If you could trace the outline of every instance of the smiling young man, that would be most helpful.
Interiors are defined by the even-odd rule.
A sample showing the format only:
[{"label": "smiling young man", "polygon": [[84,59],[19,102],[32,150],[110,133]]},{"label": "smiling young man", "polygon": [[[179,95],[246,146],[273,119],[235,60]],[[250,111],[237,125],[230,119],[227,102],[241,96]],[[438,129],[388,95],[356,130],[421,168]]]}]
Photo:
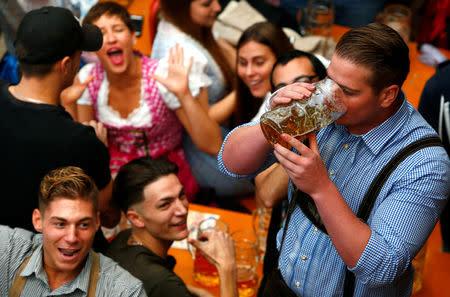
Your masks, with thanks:
[{"label": "smiling young man", "polygon": [[[328,77],[335,81],[342,90],[339,95],[347,105],[347,112],[335,122],[309,137],[309,147],[284,133],[281,137],[293,147],[289,150],[276,143],[274,150],[267,142],[258,124],[252,123],[241,126],[228,135],[219,155],[219,165],[224,173],[237,177],[252,174],[278,160],[290,177],[288,196],[291,209],[286,229],[278,232],[277,241],[279,269],[275,269],[263,290],[263,296],[410,296],[414,273],[411,261],[426,241],[434,227],[444,206],[450,190],[450,163],[447,153],[439,144],[436,133],[406,99],[401,87],[409,71],[409,49],[400,36],[393,29],[381,24],[371,24],[348,31],[339,41],[327,71]],[[311,96],[314,86],[306,83],[294,83],[281,90],[271,103],[272,107]],[[390,164],[403,149],[408,149],[410,154],[400,159],[396,166]],[[418,145],[416,150],[410,150],[410,144],[429,141],[428,147]],[[378,176],[386,164],[392,171]],[[388,179],[370,189],[374,180],[382,181],[383,176]]]},{"label": "smiling young man", "polygon": [[100,225],[98,207],[98,190],[92,179],[79,168],[70,166],[50,171],[41,182],[39,193],[39,209],[35,209],[32,216],[32,221],[36,230],[41,233],[37,235],[23,229],[13,229],[0,225],[0,296],[58,296],[62,295],[75,297],[82,296],[146,296],[142,283],[110,259],[91,250],[95,234]]},{"label": "smiling young man", "polygon": [[[168,255],[168,251],[174,240],[181,240],[188,237],[187,219],[188,211],[188,201],[185,194],[184,189],[177,176],[177,166],[165,158],[154,159],[146,157],[133,160],[121,167],[115,179],[113,189],[113,199],[124,212],[131,223],[132,227],[119,233],[111,243],[107,254],[132,274],[143,282],[148,296],[190,296],[194,294],[200,296],[210,296],[207,292],[197,288],[187,287],[183,282],[173,271],[175,264],[175,259]],[[207,244],[200,244],[195,240],[189,240],[211,263],[217,267],[220,279],[220,297],[237,296],[237,275],[234,254],[234,246],[230,235],[222,232],[213,232],[210,237]]]}]

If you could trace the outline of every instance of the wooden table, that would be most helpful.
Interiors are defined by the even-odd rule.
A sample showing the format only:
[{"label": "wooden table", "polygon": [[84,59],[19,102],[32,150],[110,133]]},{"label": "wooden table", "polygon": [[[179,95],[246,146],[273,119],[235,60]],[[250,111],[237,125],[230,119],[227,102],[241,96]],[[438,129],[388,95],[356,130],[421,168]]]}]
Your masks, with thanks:
[{"label": "wooden table", "polygon": [[[426,82],[435,72],[435,68],[427,65],[421,62],[418,58],[420,54],[417,48],[417,42],[409,42],[408,44],[410,52],[410,72],[405,81],[402,88],[406,95],[408,100],[413,106],[417,108],[418,106],[421,94]],[[331,35],[336,42],[343,34],[351,28],[338,25],[332,25]],[[440,49],[444,54],[448,58],[450,58],[450,51],[444,49]]]},{"label": "wooden table", "polygon": [[[232,211],[204,206],[191,203],[189,207],[190,210],[195,210],[201,212],[218,214],[222,220],[223,220],[228,224],[230,233],[243,229],[252,230],[252,216],[248,214]],[[191,285],[199,287],[202,287],[193,280],[193,260],[189,252],[190,251],[172,248],[168,251],[170,255],[174,256],[177,261],[174,271],[187,285]],[[218,288],[203,288],[209,291],[215,296],[219,296],[219,292]],[[262,273],[262,264],[260,264],[258,268],[258,274],[261,279]]]}]

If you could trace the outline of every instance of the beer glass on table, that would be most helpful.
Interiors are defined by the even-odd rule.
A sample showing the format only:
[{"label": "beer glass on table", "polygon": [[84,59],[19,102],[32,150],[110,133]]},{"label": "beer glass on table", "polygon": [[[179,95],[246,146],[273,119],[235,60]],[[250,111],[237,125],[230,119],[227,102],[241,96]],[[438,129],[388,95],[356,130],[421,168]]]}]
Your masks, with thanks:
[{"label": "beer glass on table", "polygon": [[[214,287],[219,285],[219,277],[218,272],[215,266],[208,262],[201,254],[197,249],[194,254],[192,251],[194,258],[194,278],[195,282],[207,287]],[[198,226],[194,228],[193,233],[197,233],[195,235],[200,242],[206,242],[207,238],[205,234],[209,232],[222,231],[228,233],[229,228],[227,224],[223,221],[219,219],[213,218],[208,218],[201,221]]]},{"label": "beer glass on table", "polygon": [[259,255],[258,250],[258,238],[256,234],[249,230],[240,230],[232,233],[231,235],[233,239],[235,247],[236,262],[238,279],[238,289],[239,297],[248,297],[255,296],[257,291],[258,285],[257,267]]}]

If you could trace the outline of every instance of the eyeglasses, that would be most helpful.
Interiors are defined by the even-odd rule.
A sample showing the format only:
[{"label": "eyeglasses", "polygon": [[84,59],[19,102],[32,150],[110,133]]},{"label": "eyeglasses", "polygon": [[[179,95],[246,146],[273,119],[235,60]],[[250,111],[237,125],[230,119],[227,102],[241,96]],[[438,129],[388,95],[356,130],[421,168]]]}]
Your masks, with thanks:
[{"label": "eyeglasses", "polygon": [[318,76],[316,75],[309,76],[307,75],[301,75],[294,79],[293,83],[298,82],[302,82],[311,83],[314,78]]},{"label": "eyeglasses", "polygon": [[[297,77],[291,82],[291,84],[294,83],[299,82],[312,83],[313,79],[319,76],[317,75],[310,75],[312,76],[306,75],[301,75]],[[280,83],[275,86],[275,91],[287,85],[286,83]]]}]

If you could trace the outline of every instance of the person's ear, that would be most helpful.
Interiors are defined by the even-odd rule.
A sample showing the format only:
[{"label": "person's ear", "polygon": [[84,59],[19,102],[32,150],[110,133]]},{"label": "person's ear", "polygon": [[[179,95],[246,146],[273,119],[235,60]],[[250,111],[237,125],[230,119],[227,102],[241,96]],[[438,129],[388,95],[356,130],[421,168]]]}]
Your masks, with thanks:
[{"label": "person's ear", "polygon": [[42,232],[42,222],[43,220],[42,215],[39,209],[34,209],[32,216],[32,222],[34,227],[36,231],[41,232]]},{"label": "person's ear", "polygon": [[381,108],[382,107],[386,108],[392,105],[395,101],[400,90],[399,86],[397,85],[392,85],[383,89],[379,95]]},{"label": "person's ear", "polygon": [[132,225],[138,228],[144,228],[145,226],[145,224],[141,216],[137,211],[133,209],[129,209],[128,211],[127,209],[126,215],[127,219],[132,223]]},{"label": "person's ear", "polygon": [[66,56],[58,62],[58,65],[61,72],[65,75],[70,72],[71,63],[73,63],[72,58],[68,57],[70,56]]}]

